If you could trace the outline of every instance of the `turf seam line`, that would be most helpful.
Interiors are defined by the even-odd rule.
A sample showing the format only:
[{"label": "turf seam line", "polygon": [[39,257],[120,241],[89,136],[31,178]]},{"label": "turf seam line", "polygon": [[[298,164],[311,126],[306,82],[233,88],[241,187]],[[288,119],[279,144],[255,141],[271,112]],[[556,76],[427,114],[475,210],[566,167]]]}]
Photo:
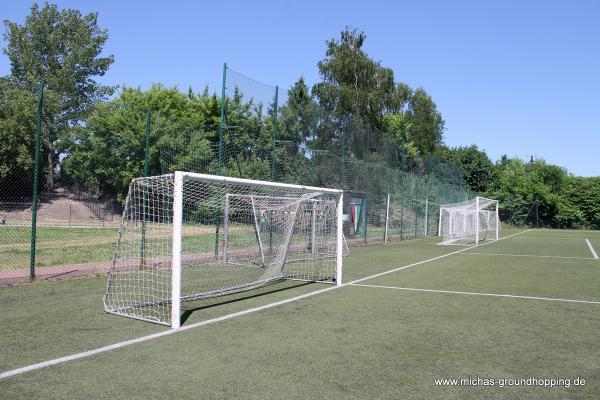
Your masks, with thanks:
[{"label": "turf seam line", "polygon": [[599,259],[599,258],[589,239],[585,239],[586,242],[594,258],[595,259]]},{"label": "turf seam line", "polygon": [[431,289],[413,288],[377,285],[357,284],[350,284],[351,286],[372,288],[391,289],[407,291],[428,292],[432,293],[453,294],[457,294],[481,296],[511,298],[524,299],[548,301],[567,302],[575,303],[594,304],[600,304],[600,301],[575,300],[571,299],[555,298],[532,296],[490,293],[475,292],[455,291]]},{"label": "turf seam line", "polygon": [[[178,329],[171,329],[105,346],[90,350],[34,364],[0,373],[0,380],[35,370],[76,360],[89,357],[98,354],[136,344],[203,326],[230,319],[240,316],[264,310],[274,307],[292,302],[364,281],[441,259],[470,249],[473,247],[464,247],[466,248],[428,259],[356,280],[345,283],[339,286],[333,286],[283,300],[244,310],[181,327]],[[526,230],[498,239],[503,240],[530,231]],[[479,247],[498,242],[494,241],[482,244]]]},{"label": "turf seam line", "polygon": [[598,258],[587,257],[565,256],[560,256],[540,255],[520,254],[498,253],[492,253],[470,252],[465,252],[464,255],[474,255],[495,256],[499,256],[522,257],[544,258],[567,259],[590,260],[595,260]]}]

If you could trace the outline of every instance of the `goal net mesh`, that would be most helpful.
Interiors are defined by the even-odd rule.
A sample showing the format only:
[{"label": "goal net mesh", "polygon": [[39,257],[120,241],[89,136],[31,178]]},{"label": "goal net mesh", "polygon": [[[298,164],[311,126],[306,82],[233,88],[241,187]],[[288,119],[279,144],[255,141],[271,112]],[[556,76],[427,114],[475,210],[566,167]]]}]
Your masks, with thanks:
[{"label": "goal net mesh", "polygon": [[454,244],[459,245],[474,245],[486,240],[497,240],[496,234],[497,230],[500,226],[497,216],[496,209],[498,202],[496,200],[479,197],[478,198],[458,203],[452,203],[440,205],[439,234],[444,240],[439,244],[446,245]]},{"label": "goal net mesh", "polygon": [[[337,208],[335,198],[330,194],[311,192],[298,188],[284,188],[186,178],[183,182],[181,262],[181,301],[194,300],[229,294],[258,287],[267,283],[283,279],[293,279],[334,283],[336,276],[336,254]],[[135,179],[130,186],[123,215],[123,219],[104,298],[105,308],[108,312],[169,325],[172,282],[172,261],[174,202],[174,174],[160,176]]]}]

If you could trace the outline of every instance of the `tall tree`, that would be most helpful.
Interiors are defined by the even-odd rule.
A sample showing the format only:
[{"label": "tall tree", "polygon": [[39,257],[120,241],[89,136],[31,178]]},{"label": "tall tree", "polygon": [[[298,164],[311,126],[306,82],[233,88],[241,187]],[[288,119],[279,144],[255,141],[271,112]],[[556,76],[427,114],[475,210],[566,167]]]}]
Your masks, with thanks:
[{"label": "tall tree", "polygon": [[341,32],[340,40],[330,40],[326,42],[327,48],[324,59],[319,62],[318,66],[322,81],[313,87],[313,93],[321,109],[319,128],[319,147],[337,151],[342,148],[345,154],[363,159],[371,155],[378,159],[383,158],[391,165],[396,166],[417,165],[417,158],[424,159],[442,144],[444,121],[431,97],[421,88],[414,90],[404,83],[395,83],[393,71],[370,58],[363,48],[366,37],[364,33],[350,27]]},{"label": "tall tree", "polygon": [[469,189],[475,192],[480,193],[484,192],[489,189],[493,179],[493,169],[494,165],[487,155],[483,150],[478,149],[477,145],[474,144],[470,146],[461,146],[453,148],[442,147],[439,151],[442,158],[461,169],[464,182]]},{"label": "tall tree", "polygon": [[45,82],[48,94],[47,99],[56,103],[55,108],[57,112],[45,116],[47,128],[44,138],[48,156],[48,166],[47,177],[49,186],[53,186],[52,177],[52,170],[58,159],[59,141],[62,135],[82,121],[89,113],[93,105],[113,93],[115,88],[99,84],[94,78],[104,75],[115,59],[112,55],[101,57],[102,49],[108,38],[107,31],[98,27],[98,13],[82,15],[80,11],[73,9],[59,10],[55,4],[46,3],[41,7],[37,4],[32,5],[31,10],[23,25],[5,20],[6,31],[4,35],[7,45],[3,50],[10,60],[12,77],[22,86],[33,92],[41,80]]},{"label": "tall tree", "polygon": [[445,123],[433,100],[423,88],[418,88],[410,98],[409,102],[408,119],[410,126],[409,133],[410,137],[422,155],[426,155],[431,153],[442,144],[443,134]]},{"label": "tall tree", "polygon": [[392,70],[371,59],[363,49],[363,45],[366,38],[364,33],[348,26],[341,34],[340,40],[330,40],[326,42],[327,47],[325,58],[317,64],[323,81],[314,86],[313,91],[326,117],[324,121],[329,127],[321,138],[322,144],[337,143],[338,149],[341,139],[345,141],[346,151],[360,157],[364,152],[364,142],[365,126],[376,127],[381,127],[381,117],[394,90],[394,79]]},{"label": "tall tree", "polygon": [[316,116],[316,111],[310,91],[302,77],[287,91],[287,102],[280,107],[281,121],[279,139],[292,142],[297,145],[303,144],[307,140],[309,140],[313,130],[313,126]]}]

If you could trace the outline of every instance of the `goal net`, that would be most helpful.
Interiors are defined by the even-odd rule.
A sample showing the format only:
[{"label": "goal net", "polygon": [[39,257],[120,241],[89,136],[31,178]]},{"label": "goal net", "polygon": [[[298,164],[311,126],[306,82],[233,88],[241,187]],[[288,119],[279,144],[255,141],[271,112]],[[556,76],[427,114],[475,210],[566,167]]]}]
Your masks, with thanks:
[{"label": "goal net", "polygon": [[498,214],[498,201],[481,197],[477,197],[474,199],[458,203],[444,204],[440,206],[439,225],[438,235],[443,238],[442,245],[477,245],[481,242],[487,240],[498,240],[500,225]]},{"label": "goal net", "polygon": [[172,174],[134,179],[130,185],[117,244],[108,278],[104,301],[106,312],[168,325],[177,328],[180,323],[181,302],[208,298],[253,289],[274,281],[290,279],[341,284],[341,275],[343,244],[342,229],[342,190],[311,187],[183,172]]}]

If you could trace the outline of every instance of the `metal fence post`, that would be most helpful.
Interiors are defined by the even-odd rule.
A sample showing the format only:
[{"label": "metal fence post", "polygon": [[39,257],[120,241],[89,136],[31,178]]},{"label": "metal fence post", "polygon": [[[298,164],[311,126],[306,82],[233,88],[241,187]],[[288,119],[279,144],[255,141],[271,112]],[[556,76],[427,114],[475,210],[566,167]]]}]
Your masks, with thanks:
[{"label": "metal fence post", "polygon": [[[145,139],[144,144],[144,159],[143,176],[146,177],[149,175],[149,152],[151,132],[151,109],[147,109],[146,120]],[[146,220],[148,205],[148,196],[147,189],[144,185],[143,200],[142,222],[141,241],[141,254],[142,264],[145,265],[145,232],[146,228],[145,224]]]},{"label": "metal fence post", "polygon": [[218,162],[217,163],[217,175],[221,175],[224,153],[223,155],[224,149],[223,150],[224,142],[225,116],[225,98],[226,84],[227,68],[227,64],[224,62],[223,69],[222,87],[221,98],[220,116],[219,135]]},{"label": "metal fence post", "polygon": [[40,162],[41,132],[41,125],[43,109],[44,81],[39,83],[36,118],[35,125],[35,145],[34,168],[33,188],[32,197],[32,211],[31,232],[30,263],[29,276],[32,281],[35,277],[36,249],[37,219],[38,197],[38,186]]},{"label": "metal fence post", "polygon": [[276,86],[275,91],[274,105],[273,112],[273,121],[272,144],[272,149],[271,172],[271,181],[275,181],[276,177],[276,145],[278,130],[277,117],[278,119],[278,86]]}]

